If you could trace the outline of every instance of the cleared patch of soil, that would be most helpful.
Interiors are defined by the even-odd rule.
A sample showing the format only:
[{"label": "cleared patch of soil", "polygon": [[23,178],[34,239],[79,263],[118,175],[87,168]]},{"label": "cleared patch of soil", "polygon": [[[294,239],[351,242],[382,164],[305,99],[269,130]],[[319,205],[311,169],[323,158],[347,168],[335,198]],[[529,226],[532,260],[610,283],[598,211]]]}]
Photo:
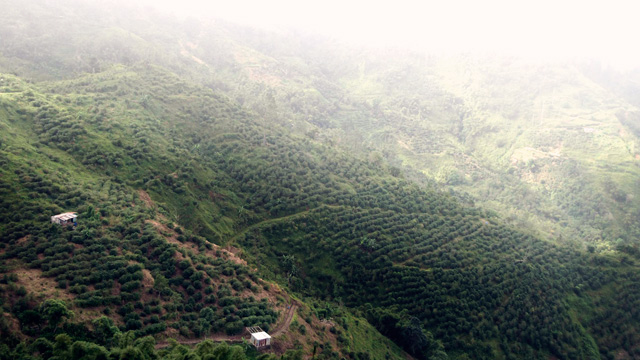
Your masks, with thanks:
[{"label": "cleared patch of soil", "polygon": [[28,293],[32,294],[38,298],[46,299],[53,298],[57,298],[62,299],[68,302],[72,301],[74,298],[73,294],[72,294],[65,289],[56,289],[57,283],[54,279],[45,277],[44,276],[42,271],[38,269],[24,269],[22,268],[11,271],[18,276],[18,284],[25,287]]},{"label": "cleared patch of soil", "polygon": [[31,236],[32,235],[27,235],[17,240],[17,245],[21,245],[27,242]]},{"label": "cleared patch of soil", "polygon": [[25,339],[27,337],[22,334],[20,327],[19,320],[9,313],[2,313],[2,317],[3,317],[9,329],[10,333],[14,334],[21,338],[21,339]]},{"label": "cleared patch of soil", "polygon": [[154,282],[155,282],[153,277],[148,269],[144,269],[142,270],[143,276],[142,285],[146,288],[150,288],[154,286]]},{"label": "cleared patch of soil", "polygon": [[[146,220],[146,222],[152,224],[166,240],[170,243],[178,245],[179,248],[189,250],[196,254],[200,254],[201,252],[196,244],[189,242],[181,242],[177,239],[178,235],[174,230],[169,228],[165,225],[155,220]],[[240,254],[241,250],[232,246],[228,246],[223,248],[215,244],[211,243],[213,247],[211,250],[207,249],[203,252],[207,255],[213,257],[218,257],[215,252],[220,251],[225,259],[241,265],[247,265],[246,261],[240,258],[238,254]]]},{"label": "cleared patch of soil", "polygon": [[141,189],[139,189],[138,192],[139,198],[142,200],[146,207],[151,208],[155,207],[155,203],[152,200],[147,192]]}]

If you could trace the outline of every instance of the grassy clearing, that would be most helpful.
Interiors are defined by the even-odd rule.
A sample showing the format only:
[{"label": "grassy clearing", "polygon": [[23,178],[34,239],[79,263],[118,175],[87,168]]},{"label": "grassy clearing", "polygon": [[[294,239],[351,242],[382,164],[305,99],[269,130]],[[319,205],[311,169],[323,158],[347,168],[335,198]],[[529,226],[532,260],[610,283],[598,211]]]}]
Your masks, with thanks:
[{"label": "grassy clearing", "polygon": [[347,336],[349,343],[348,350],[355,353],[364,352],[370,354],[371,358],[376,360],[389,359],[406,359],[411,357],[394,343],[387,338],[383,336],[365,320],[348,314],[344,318],[345,331],[347,329]]}]

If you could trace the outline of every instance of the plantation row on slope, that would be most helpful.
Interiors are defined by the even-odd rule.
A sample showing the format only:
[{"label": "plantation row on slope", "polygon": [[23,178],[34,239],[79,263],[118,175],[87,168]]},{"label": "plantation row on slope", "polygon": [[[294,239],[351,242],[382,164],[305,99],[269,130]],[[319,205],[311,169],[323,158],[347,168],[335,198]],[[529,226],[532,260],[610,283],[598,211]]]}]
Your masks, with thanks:
[{"label": "plantation row on slope", "polygon": [[[456,191],[458,197],[503,214],[511,223],[537,232],[544,239],[580,241],[601,251],[637,246],[640,197],[637,180],[640,173],[637,73],[618,74],[594,63],[572,64],[542,64],[511,58],[460,56],[445,58],[404,51],[375,51],[348,47],[327,39],[286,32],[263,32],[218,21],[171,17],[154,10],[122,4],[107,9],[70,0],[57,4],[41,2],[16,7],[8,0],[1,18],[0,64],[6,72],[15,72],[36,80],[58,80],[107,70],[117,64],[157,64],[188,80],[224,93],[243,107],[253,110],[263,124],[280,124],[295,133],[360,154],[424,183],[434,182]],[[146,103],[150,94],[140,90],[133,101]],[[47,13],[59,13],[58,17],[46,17]],[[164,90],[179,92],[179,87]]]},{"label": "plantation row on slope", "polygon": [[[108,345],[112,336],[100,334],[97,321],[106,321],[113,333],[131,331],[136,339],[148,335],[197,338],[214,335],[237,340],[246,326],[260,326],[266,331],[282,322],[285,309],[294,301],[275,284],[261,280],[258,272],[235,254],[236,249],[219,247],[234,233],[259,216],[245,209],[245,196],[231,177],[215,169],[220,166],[198,151],[195,131],[174,132],[180,118],[169,127],[166,121],[172,114],[187,110],[173,108],[158,86],[154,100],[162,100],[163,109],[147,110],[143,105],[130,102],[124,90],[132,77],[142,86],[151,86],[152,80],[166,81],[168,87],[175,78],[163,69],[152,68],[121,69],[76,82],[51,83],[46,92],[11,75],[3,75],[1,123],[4,129],[0,151],[2,162],[2,217],[7,220],[0,229],[3,282],[3,341],[12,348],[27,337],[43,336],[53,343],[57,334],[64,332],[74,339]],[[341,325],[331,334],[311,311],[298,330],[279,340],[315,339],[300,348],[310,352],[314,342],[321,346],[326,356],[362,352],[370,343],[352,345],[354,340],[343,336],[341,342],[335,342]],[[194,108],[199,98],[210,100],[197,116],[214,123],[228,135],[230,145],[237,142],[233,129],[242,124],[243,111],[204,89],[191,87]],[[50,216],[65,211],[79,212],[79,226],[67,229],[50,223]],[[82,86],[101,82],[95,77],[115,83],[108,92]],[[56,305],[63,315],[53,321],[46,316],[49,305]],[[228,128],[222,117],[238,114],[238,123]],[[401,352],[383,340],[381,348],[396,356]],[[164,147],[167,135],[173,133],[172,146]],[[156,204],[145,191],[164,203]]]},{"label": "plantation row on slope", "polygon": [[[553,226],[567,225],[566,236],[598,233],[587,250],[582,244],[546,241],[537,229],[514,227],[518,215],[468,206],[478,196],[438,191],[443,170],[447,184],[472,192],[467,168],[484,174],[482,155],[469,154],[472,137],[484,132],[468,130],[476,112],[465,113],[473,96],[435,85],[412,100],[406,92],[422,83],[408,67],[403,75],[380,68],[352,70],[353,58],[341,66],[314,47],[276,47],[262,35],[236,28],[173,19],[127,7],[108,10],[72,2],[35,2],[0,13],[0,202],[1,310],[2,356],[72,357],[86,350],[91,358],[128,351],[155,356],[241,357],[239,348],[216,350],[207,342],[192,353],[185,347],[171,346],[164,353],[150,350],[154,343],[172,336],[188,341],[209,337],[237,340],[246,325],[280,332],[276,354],[357,359],[403,357],[402,351],[379,334],[386,336],[416,358],[593,358],[638,357],[638,255],[635,239],[634,165],[615,164],[622,180],[613,179],[603,196],[588,180],[581,185],[575,175],[589,173],[579,159],[535,157],[525,168],[496,173],[534,200],[546,194],[519,183],[516,171],[541,181],[537,167],[557,166],[566,183],[550,190],[562,205],[558,213],[537,208]],[[50,223],[50,215],[67,211],[79,212],[77,228],[63,228]],[[290,326],[283,326],[286,309],[294,304],[299,307]],[[47,36],[33,22],[58,23]],[[306,51],[297,60],[283,57],[293,48]],[[498,183],[491,196],[513,193]],[[416,155],[450,153],[455,159]],[[609,243],[621,236],[616,248],[624,253],[610,250]],[[42,15],[54,10],[61,15],[53,20]],[[382,87],[376,73],[390,77]],[[255,359],[259,355],[244,349],[244,355]],[[575,225],[593,219],[584,230]],[[477,190],[492,182],[488,176]],[[20,43],[20,33],[32,34]],[[369,97],[369,85],[379,90]],[[514,194],[510,203],[522,202]]]}]

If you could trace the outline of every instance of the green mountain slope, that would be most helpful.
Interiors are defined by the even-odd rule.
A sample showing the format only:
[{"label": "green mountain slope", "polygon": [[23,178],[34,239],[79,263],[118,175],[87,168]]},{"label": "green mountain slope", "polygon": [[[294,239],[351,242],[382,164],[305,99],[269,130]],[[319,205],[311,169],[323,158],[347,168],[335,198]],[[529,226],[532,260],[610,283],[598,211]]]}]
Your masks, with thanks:
[{"label": "green mountain slope", "polygon": [[[278,329],[283,325],[286,307],[296,301],[275,285],[259,278],[259,273],[234,254],[236,248],[219,246],[244,227],[265,217],[265,209],[246,210],[249,196],[234,179],[218,168],[225,166],[224,158],[207,144],[199,144],[202,137],[231,152],[237,146],[250,146],[242,132],[255,126],[244,111],[208,90],[180,81],[181,93],[173,103],[170,88],[178,78],[158,67],[118,68],[103,73],[35,88],[10,75],[4,75],[2,125],[8,130],[2,134],[2,200],[3,218],[12,219],[1,227],[6,321],[3,330],[7,343],[15,346],[16,336],[35,336],[42,331],[52,339],[60,330],[44,314],[45,299],[61,297],[76,315],[73,323],[67,321],[62,330],[77,339],[110,346],[111,340],[87,329],[97,326],[100,316],[107,314],[121,331],[133,331],[136,337],[147,335],[199,338],[209,335],[233,339],[247,326]],[[303,306],[299,313],[309,312],[301,326],[310,326],[309,332],[288,334],[277,339],[286,343],[301,337],[315,339],[331,354],[362,353],[370,345],[345,338],[337,345],[337,332],[329,333],[307,306]],[[50,223],[49,216],[64,211],[77,211],[82,219],[76,229],[65,229]],[[374,333],[379,353],[371,356],[400,356],[401,350]],[[141,104],[130,88],[131,83],[144,88],[152,95]],[[195,109],[197,121],[176,114],[188,113],[187,103]],[[18,321],[19,328],[11,328],[11,321]],[[309,352],[313,342],[301,347]],[[153,89],[158,80],[164,85]]]},{"label": "green mountain slope", "polygon": [[[636,215],[637,169],[635,163],[634,106],[570,68],[538,68],[525,64],[410,58],[379,57],[288,35],[262,34],[228,25],[176,19],[130,7],[105,9],[73,2],[16,4],[4,1],[0,31],[0,193],[2,277],[2,353],[10,356],[60,354],[75,341],[96,343],[117,358],[124,350],[168,357],[191,351],[174,343],[165,350],[153,350],[153,342],[176,336],[184,341],[236,339],[245,326],[258,325],[277,334],[274,353],[287,357],[364,358],[403,357],[398,345],[417,358],[609,358],[638,356]],[[74,229],[50,225],[49,216],[66,211],[79,212],[79,226]],[[549,240],[560,235],[597,245],[586,250],[582,243]],[[214,353],[213,345],[200,345],[200,358]],[[258,354],[233,348],[251,359]],[[56,31],[42,32],[56,22]],[[497,70],[513,68],[508,76]],[[287,320],[292,305],[295,316]]]},{"label": "green mountain slope", "polygon": [[593,245],[604,251],[620,243],[635,243],[638,236],[638,150],[636,82],[617,73],[593,74],[581,64],[541,64],[514,59],[467,57],[440,58],[405,52],[395,54],[347,48],[321,39],[299,37],[295,34],[259,33],[230,27],[223,36],[223,30],[203,30],[196,36],[184,34],[180,41],[191,44],[182,54],[215,68],[210,83],[225,89],[236,99],[270,120],[277,120],[302,134],[361,153],[374,159],[383,158],[412,177],[418,174],[463,194],[468,194],[482,205],[502,213],[515,224],[533,229],[546,238],[567,238]]},{"label": "green mountain slope", "polygon": [[[469,193],[474,200],[513,219],[513,223],[539,231],[540,236],[584,241],[605,250],[619,241],[635,243],[638,236],[638,144],[636,108],[633,103],[591,80],[574,65],[541,65],[516,59],[430,58],[414,54],[392,55],[362,52],[359,56],[344,55],[339,61],[322,59],[314,63],[316,52],[303,48],[283,55],[267,46],[266,55],[277,57],[278,67],[270,74],[294,74],[278,76],[282,82],[275,85],[262,81],[273,92],[279,111],[318,127],[306,132],[362,152],[384,157],[392,164],[409,172],[420,172],[433,181],[462,193]],[[304,72],[294,72],[288,69],[300,62],[300,58],[308,61]],[[301,109],[299,102],[313,105]],[[346,52],[337,48],[338,57]]]}]

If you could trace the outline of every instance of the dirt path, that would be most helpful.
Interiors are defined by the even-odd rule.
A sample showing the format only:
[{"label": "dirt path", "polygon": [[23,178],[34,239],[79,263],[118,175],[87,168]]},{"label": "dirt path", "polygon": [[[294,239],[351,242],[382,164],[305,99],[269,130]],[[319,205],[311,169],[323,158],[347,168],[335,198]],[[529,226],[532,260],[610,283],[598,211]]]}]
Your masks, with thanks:
[{"label": "dirt path", "polygon": [[[334,205],[321,205],[320,207],[281,217],[269,219],[265,220],[249,226],[241,230],[231,237],[227,242],[228,244],[232,244],[237,238],[251,230],[267,224],[273,223],[305,216],[312,211],[325,207],[332,208],[340,208],[340,206]],[[180,340],[176,340],[177,344],[188,345],[194,345],[206,340],[211,340],[217,342],[225,341],[230,342],[238,342],[242,341],[243,337],[242,335],[230,336],[223,334],[218,334],[196,339]],[[285,312],[284,320],[282,322],[272,329],[270,334],[273,338],[281,335],[288,331],[291,322],[292,322],[295,312],[300,307],[296,304],[292,304]],[[154,347],[158,349],[167,347],[171,344],[166,340],[161,340]],[[147,203],[145,194],[141,192],[141,198]]]},{"label": "dirt path", "polygon": [[[211,340],[215,342],[219,342],[223,341],[230,342],[241,342],[244,336],[242,335],[229,336],[224,334],[216,334],[218,335],[207,336],[202,338],[185,340],[176,340],[177,343],[183,345],[194,345],[206,340]],[[269,334],[273,337],[279,336],[287,331],[298,307],[297,305],[291,305],[285,314],[284,321],[273,329],[273,333]],[[170,342],[165,340],[156,343],[155,348],[158,349],[164,348],[170,346]]]},{"label": "dirt path", "polygon": [[227,243],[232,244],[237,238],[251,230],[267,224],[275,223],[286,220],[301,217],[307,215],[311,211],[316,209],[312,209],[280,217],[264,220],[249,226],[241,230],[235,234],[229,239]]},{"label": "dirt path", "polygon": [[271,334],[272,338],[280,335],[287,331],[289,327],[295,313],[298,307],[297,305],[291,305],[286,314],[285,319],[280,325],[273,329],[273,333]]},{"label": "dirt path", "polygon": [[228,239],[227,243],[231,244],[240,236],[246,233],[251,230],[259,227],[265,225],[275,223],[286,220],[293,219],[304,216],[314,211],[325,208],[336,209],[344,207],[339,205],[333,205],[323,204],[318,207],[296,213],[280,217],[267,219],[254,224],[247,227],[241,230],[234,235]]},{"label": "dirt path", "polygon": [[[221,341],[230,342],[240,342],[244,338],[240,335],[233,336],[229,336],[224,334],[220,334],[218,335],[214,335],[196,339],[182,340],[176,340],[177,343],[183,345],[194,345],[206,340],[211,340],[215,342],[223,342]],[[170,342],[166,340],[157,342],[154,348],[159,349],[164,348],[170,346]]]}]

